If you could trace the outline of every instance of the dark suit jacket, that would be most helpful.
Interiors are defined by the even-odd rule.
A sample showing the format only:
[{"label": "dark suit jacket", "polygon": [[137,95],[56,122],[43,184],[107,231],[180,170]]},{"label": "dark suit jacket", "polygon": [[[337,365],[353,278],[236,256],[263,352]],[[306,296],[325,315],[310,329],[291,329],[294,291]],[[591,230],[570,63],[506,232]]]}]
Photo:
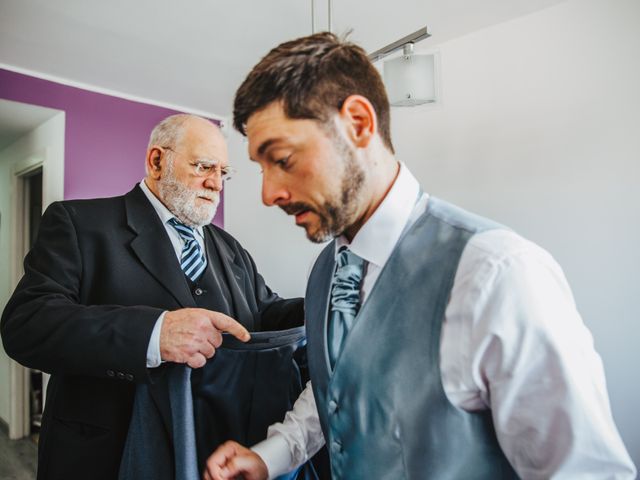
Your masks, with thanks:
[{"label": "dark suit jacket", "polygon": [[[150,371],[146,367],[146,352],[153,327],[161,312],[196,305],[162,222],[140,188],[136,187],[122,197],[56,202],[44,213],[35,245],[25,260],[25,274],[4,310],[1,323],[3,344],[7,353],[23,365],[51,373],[39,445],[38,479],[116,479],[130,418],[136,382],[151,382]],[[237,320],[251,330],[288,328],[302,323],[301,302],[280,300],[265,284],[249,254],[231,236],[215,226],[207,226],[206,250],[215,249],[221,258]]]}]

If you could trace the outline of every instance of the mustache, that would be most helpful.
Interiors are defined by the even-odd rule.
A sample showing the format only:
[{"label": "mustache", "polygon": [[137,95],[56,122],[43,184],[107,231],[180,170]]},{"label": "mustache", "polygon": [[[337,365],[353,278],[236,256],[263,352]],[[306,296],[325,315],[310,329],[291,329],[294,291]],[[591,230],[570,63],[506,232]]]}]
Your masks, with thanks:
[{"label": "mustache", "polygon": [[285,205],[281,205],[280,207],[283,211],[289,215],[294,215],[303,211],[307,210],[312,212],[317,213],[315,209],[309,205],[303,202],[295,202]]},{"label": "mustache", "polygon": [[219,197],[219,192],[213,192],[206,190],[198,190],[193,192],[195,196],[205,198],[214,201],[218,199]]}]

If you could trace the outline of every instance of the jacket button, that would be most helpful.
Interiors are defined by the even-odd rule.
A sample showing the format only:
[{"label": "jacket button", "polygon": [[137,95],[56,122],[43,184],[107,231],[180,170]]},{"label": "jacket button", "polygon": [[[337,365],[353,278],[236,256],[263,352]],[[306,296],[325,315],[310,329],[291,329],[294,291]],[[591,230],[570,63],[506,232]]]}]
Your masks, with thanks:
[{"label": "jacket button", "polygon": [[123,380],[125,377],[124,373],[120,372],[117,372],[116,377],[121,380]]},{"label": "jacket button", "polygon": [[195,295],[198,296],[202,295],[204,293],[203,289],[199,288],[196,288],[194,292]]},{"label": "jacket button", "polygon": [[107,370],[106,374],[110,377],[114,377],[115,376],[115,372],[112,370]]},{"label": "jacket button", "polygon": [[134,377],[132,374],[126,374],[125,377],[126,380],[129,381],[133,381]]},{"label": "jacket button", "polygon": [[338,405],[336,401],[332,400],[331,400],[328,405],[328,408],[329,414],[332,414],[336,412],[338,408]]}]

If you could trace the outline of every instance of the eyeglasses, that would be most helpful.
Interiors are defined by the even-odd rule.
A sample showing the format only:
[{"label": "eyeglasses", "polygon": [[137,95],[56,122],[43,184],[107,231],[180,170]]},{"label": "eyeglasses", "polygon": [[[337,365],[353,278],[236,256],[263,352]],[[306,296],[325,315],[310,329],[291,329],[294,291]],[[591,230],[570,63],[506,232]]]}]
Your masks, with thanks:
[{"label": "eyeglasses", "polygon": [[[215,160],[204,159],[189,163],[194,174],[199,177],[208,177],[212,175],[220,176],[223,183],[231,179],[236,172],[235,168],[228,166],[220,167],[219,163]],[[177,151],[171,147],[166,146],[156,147],[164,150],[168,150],[178,155],[185,155],[182,153]]]}]

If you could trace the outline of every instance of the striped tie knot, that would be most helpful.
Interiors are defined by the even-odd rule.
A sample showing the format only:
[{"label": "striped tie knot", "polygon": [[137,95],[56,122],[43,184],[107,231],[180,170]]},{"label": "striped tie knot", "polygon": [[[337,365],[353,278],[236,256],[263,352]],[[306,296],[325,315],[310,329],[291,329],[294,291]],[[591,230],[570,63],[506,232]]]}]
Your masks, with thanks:
[{"label": "striped tie knot", "polygon": [[207,263],[201,247],[196,238],[194,229],[180,222],[176,219],[172,218],[168,222],[176,231],[184,242],[180,262],[182,270],[191,281],[195,282],[205,270]]},{"label": "striped tie knot", "polygon": [[171,218],[168,222],[178,233],[182,239],[186,242],[191,240],[195,240],[195,233],[193,228],[186,225],[180,222],[175,218]]}]

